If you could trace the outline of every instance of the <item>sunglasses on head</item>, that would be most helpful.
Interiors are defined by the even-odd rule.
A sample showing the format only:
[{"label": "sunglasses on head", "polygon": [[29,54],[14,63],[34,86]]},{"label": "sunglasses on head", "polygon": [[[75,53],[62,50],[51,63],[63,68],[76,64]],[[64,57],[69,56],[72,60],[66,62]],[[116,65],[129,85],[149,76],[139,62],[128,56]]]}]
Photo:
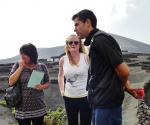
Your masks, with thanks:
[{"label": "sunglasses on head", "polygon": [[77,45],[80,43],[77,41],[68,41],[69,46],[70,45],[74,45],[72,44]]}]

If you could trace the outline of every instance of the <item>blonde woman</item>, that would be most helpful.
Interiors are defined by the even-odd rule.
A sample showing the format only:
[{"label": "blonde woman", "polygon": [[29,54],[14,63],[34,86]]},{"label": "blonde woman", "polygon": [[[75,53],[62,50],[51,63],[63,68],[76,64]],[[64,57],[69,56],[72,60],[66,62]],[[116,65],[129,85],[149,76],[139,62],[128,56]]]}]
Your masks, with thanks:
[{"label": "blonde woman", "polygon": [[[91,110],[89,107],[89,105],[87,99],[87,93],[86,89],[88,73],[89,65],[89,61],[87,53],[86,55],[86,50],[84,46],[77,36],[75,35],[70,35],[67,39],[65,49],[66,55],[61,58],[59,64],[59,72],[58,79],[60,91],[62,96],[63,96],[65,104],[65,106],[68,118],[68,124],[71,125],[78,125],[78,120],[79,122],[78,115],[79,113],[80,115],[80,125],[91,125]],[[64,76],[66,80],[65,86],[64,83]]]}]

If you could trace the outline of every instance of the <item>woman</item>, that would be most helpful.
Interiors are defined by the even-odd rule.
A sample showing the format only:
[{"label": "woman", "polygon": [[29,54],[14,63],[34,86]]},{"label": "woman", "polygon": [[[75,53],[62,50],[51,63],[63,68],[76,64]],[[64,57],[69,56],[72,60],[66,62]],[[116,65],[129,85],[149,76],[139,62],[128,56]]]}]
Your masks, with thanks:
[{"label": "woman", "polygon": [[[65,106],[68,118],[68,124],[71,125],[78,125],[78,120],[79,122],[78,115],[80,112],[80,124],[83,125],[91,125],[91,110],[89,107],[89,105],[87,99],[87,93],[86,88],[88,73],[89,64],[89,60],[87,55],[85,51],[85,47],[84,46],[76,35],[72,35],[68,37],[67,40],[65,48],[66,55],[61,58],[59,64],[59,70],[58,81],[61,94],[63,96],[65,104]],[[64,86],[64,76],[66,82]]]},{"label": "woman", "polygon": [[149,81],[145,83],[144,86],[144,98],[138,101],[138,104],[137,109],[138,107],[137,111],[137,115],[138,121],[136,125],[150,125],[150,106],[149,101],[150,103],[149,98],[150,100],[149,96],[150,92],[150,88],[149,84],[150,86],[150,81]]},{"label": "woman", "polygon": [[139,100],[138,103],[137,115],[138,121],[136,125],[150,125],[150,107],[147,106],[144,100]]},{"label": "woman", "polygon": [[[31,121],[32,123],[32,125],[43,125],[44,116],[46,113],[46,107],[44,101],[44,94],[43,90],[47,88],[48,88],[50,82],[49,78],[49,74],[47,68],[44,64],[40,63],[38,63],[38,55],[36,47],[32,44],[28,43],[30,44],[26,44],[21,47],[20,50],[21,61],[15,64],[14,65],[11,71],[9,79],[9,84],[10,86],[14,85],[18,80],[20,81],[16,83],[18,83],[21,85],[22,103],[17,107],[16,108],[16,116],[15,116],[19,124],[20,125],[31,125]],[[33,70],[40,71],[44,73],[44,76],[42,81],[35,86],[35,88],[29,88],[28,86],[28,82],[30,78],[31,74]]]}]

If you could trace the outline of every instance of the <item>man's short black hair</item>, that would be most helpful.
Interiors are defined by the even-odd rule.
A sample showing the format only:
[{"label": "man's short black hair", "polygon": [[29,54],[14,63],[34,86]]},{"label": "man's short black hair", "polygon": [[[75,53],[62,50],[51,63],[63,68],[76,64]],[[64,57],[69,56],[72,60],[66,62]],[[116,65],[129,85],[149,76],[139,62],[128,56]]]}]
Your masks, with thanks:
[{"label": "man's short black hair", "polygon": [[30,57],[30,63],[32,63],[37,64],[38,60],[38,53],[36,48],[33,44],[29,43],[28,44],[24,44],[20,49],[20,54],[24,54]]},{"label": "man's short black hair", "polygon": [[88,19],[90,19],[91,23],[93,28],[96,28],[97,24],[97,19],[95,15],[91,10],[85,9],[80,11],[79,12],[74,15],[73,14],[72,20],[76,20],[74,19],[79,18],[80,21],[84,22]]}]

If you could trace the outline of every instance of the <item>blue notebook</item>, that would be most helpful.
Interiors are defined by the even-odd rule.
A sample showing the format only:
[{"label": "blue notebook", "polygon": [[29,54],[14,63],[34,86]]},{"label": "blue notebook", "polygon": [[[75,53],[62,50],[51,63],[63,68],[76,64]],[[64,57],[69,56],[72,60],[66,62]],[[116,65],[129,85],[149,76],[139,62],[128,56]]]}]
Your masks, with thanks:
[{"label": "blue notebook", "polygon": [[30,78],[28,83],[28,87],[35,88],[36,85],[41,83],[42,80],[44,76],[44,72],[39,71],[35,70],[33,70]]}]

